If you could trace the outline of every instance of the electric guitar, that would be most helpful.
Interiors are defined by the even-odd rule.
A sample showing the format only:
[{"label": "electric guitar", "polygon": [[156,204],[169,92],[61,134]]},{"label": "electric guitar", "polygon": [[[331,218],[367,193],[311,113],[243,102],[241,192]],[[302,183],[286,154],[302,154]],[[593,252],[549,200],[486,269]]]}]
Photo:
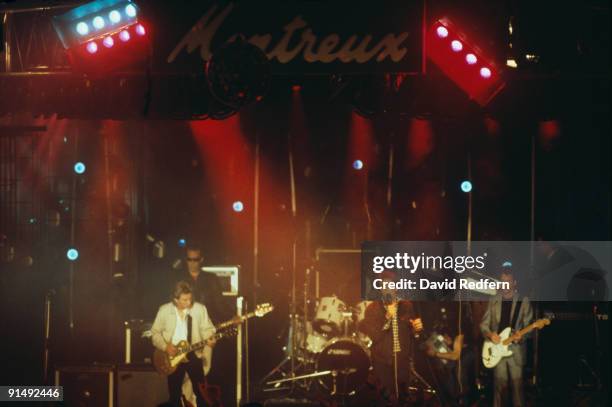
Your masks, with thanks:
[{"label": "electric guitar", "polygon": [[262,317],[274,309],[273,305],[266,303],[257,305],[256,310],[242,316],[237,316],[232,319],[219,324],[216,328],[217,330],[215,334],[206,340],[191,345],[186,341],[182,341],[176,346],[178,351],[173,357],[167,353],[156,348],[153,355],[153,363],[156,370],[162,375],[166,376],[172,374],[180,363],[186,363],[188,354],[193,351],[204,349],[204,362],[210,370],[210,356],[212,352],[207,352],[207,349],[212,349],[207,344],[208,340],[218,340],[222,338],[231,336],[237,333],[237,325],[250,318],[255,317]]},{"label": "electric guitar", "polygon": [[535,329],[541,329],[551,323],[551,319],[545,318],[536,321],[511,335],[511,328],[507,327],[499,334],[500,340],[499,344],[495,344],[490,340],[485,340],[482,351],[482,359],[483,363],[486,368],[494,368],[503,358],[511,356],[513,352],[509,349],[509,345],[515,340],[519,339],[524,335]]}]

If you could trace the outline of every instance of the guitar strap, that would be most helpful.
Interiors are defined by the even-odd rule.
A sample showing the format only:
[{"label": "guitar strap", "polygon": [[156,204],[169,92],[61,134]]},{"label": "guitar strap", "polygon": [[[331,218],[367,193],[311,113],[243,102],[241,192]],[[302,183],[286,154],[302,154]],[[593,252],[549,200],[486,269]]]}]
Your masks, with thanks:
[{"label": "guitar strap", "polygon": [[192,336],[192,318],[190,314],[188,314],[187,317],[187,323],[188,327],[187,340],[189,344],[192,344],[191,340]]},{"label": "guitar strap", "polygon": [[522,302],[521,300],[518,300],[515,305],[514,311],[511,322],[510,326],[513,331],[516,329],[516,323],[518,319],[518,315],[519,315]]}]

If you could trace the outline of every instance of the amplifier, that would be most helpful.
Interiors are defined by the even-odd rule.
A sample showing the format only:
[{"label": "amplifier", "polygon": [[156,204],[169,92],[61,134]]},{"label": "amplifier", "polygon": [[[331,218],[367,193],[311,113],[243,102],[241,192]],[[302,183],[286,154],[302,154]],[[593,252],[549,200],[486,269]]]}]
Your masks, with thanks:
[{"label": "amplifier", "polygon": [[56,368],[55,373],[55,386],[63,386],[64,404],[67,407],[114,407],[114,366],[65,366]]},{"label": "amplifier", "polygon": [[141,365],[130,364],[117,366],[117,403],[118,407],[155,407],[169,400],[166,378],[155,371],[152,365]]}]

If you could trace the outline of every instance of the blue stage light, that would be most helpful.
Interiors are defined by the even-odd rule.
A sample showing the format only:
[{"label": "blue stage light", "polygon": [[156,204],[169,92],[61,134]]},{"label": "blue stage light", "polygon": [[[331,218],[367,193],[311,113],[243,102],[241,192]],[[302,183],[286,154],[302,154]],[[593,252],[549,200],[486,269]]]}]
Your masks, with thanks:
[{"label": "blue stage light", "polygon": [[466,180],[461,183],[461,190],[466,193],[467,193],[471,192],[473,187],[471,182]]},{"label": "blue stage light", "polygon": [[76,30],[79,35],[83,36],[88,34],[89,32],[89,26],[84,22],[79,22],[76,26]]},{"label": "blue stage light", "polygon": [[121,14],[116,10],[112,10],[109,14],[109,19],[111,22],[111,23],[115,24],[121,21]]},{"label": "blue stage light", "polygon": [[363,162],[360,160],[358,159],[353,162],[352,167],[356,170],[361,170],[364,166]]},{"label": "blue stage light", "polygon": [[125,12],[128,17],[135,17],[137,12],[135,6],[131,4],[130,4],[125,7]]},{"label": "blue stage light", "polygon": [[237,201],[233,203],[232,207],[235,212],[242,212],[244,208],[244,206],[242,202],[241,201]]},{"label": "blue stage light", "polygon": [[86,167],[84,163],[80,162],[77,162],[74,166],[74,171],[78,174],[82,174],[86,171]]},{"label": "blue stage light", "polygon": [[182,238],[181,237],[178,241],[179,248],[180,247],[185,247],[186,245],[186,239]]},{"label": "blue stage light", "polygon": [[105,27],[105,23],[104,19],[100,16],[96,16],[92,21],[92,25],[93,25],[95,29],[99,30]]},{"label": "blue stage light", "polygon": [[71,261],[74,261],[78,259],[79,255],[79,254],[78,250],[74,248],[70,248],[67,252],[66,254],[67,258]]}]

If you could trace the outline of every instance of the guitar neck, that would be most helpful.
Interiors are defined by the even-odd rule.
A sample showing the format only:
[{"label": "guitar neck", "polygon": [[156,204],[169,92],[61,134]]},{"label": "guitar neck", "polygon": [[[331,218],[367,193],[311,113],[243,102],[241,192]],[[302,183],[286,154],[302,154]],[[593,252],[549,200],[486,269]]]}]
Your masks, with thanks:
[{"label": "guitar neck", "polygon": [[535,322],[518,331],[511,335],[504,341],[503,342],[504,346],[510,344],[513,340],[526,334],[537,328],[537,323]]},{"label": "guitar neck", "polygon": [[[246,320],[255,316],[257,312],[251,312],[239,317],[239,319],[234,319],[226,321],[217,325],[216,329],[218,330],[210,339],[218,340],[228,335],[227,329],[237,325]],[[209,339],[199,342],[190,346],[186,352],[186,353],[203,348],[206,344]]]}]

